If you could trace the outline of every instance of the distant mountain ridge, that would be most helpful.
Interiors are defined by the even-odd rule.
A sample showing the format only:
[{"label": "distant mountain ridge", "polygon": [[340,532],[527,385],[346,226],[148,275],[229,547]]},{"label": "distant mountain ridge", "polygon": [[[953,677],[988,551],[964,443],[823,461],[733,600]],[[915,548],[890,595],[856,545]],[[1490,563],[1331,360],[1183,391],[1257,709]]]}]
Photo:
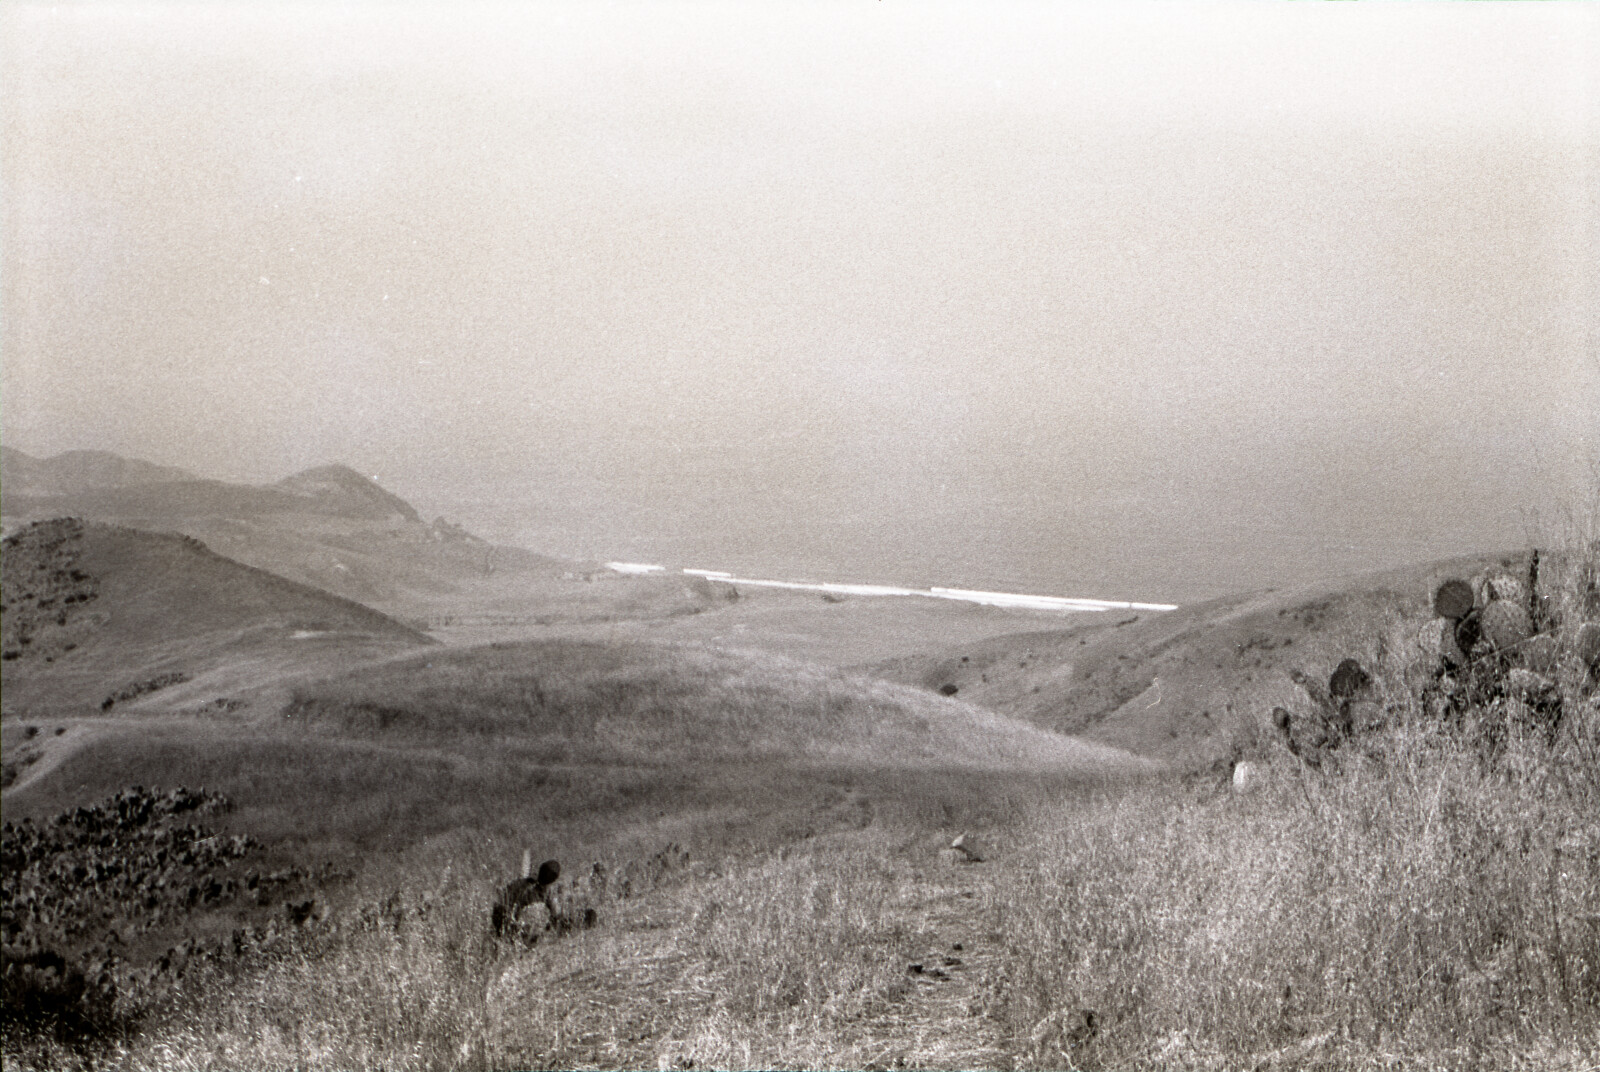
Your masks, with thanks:
[{"label": "distant mountain ridge", "polygon": [[494,546],[441,517],[428,524],[412,505],[346,464],[330,464],[307,469],[269,485],[250,485],[225,482],[100,451],[75,451],[42,460],[11,448],[4,448],[0,487],[0,508],[8,533],[26,523],[64,517],[106,522],[147,531],[181,533],[201,540],[214,551],[236,561],[414,621],[457,614],[464,604],[479,608],[507,599],[523,611],[530,599],[547,599],[548,587],[576,565],[517,548]]},{"label": "distant mountain ridge", "polygon": [[305,470],[271,485],[243,485],[203,478],[189,472],[99,451],[72,451],[47,459],[37,459],[11,448],[4,448],[3,469],[0,473],[0,506],[6,514],[36,517],[68,515],[185,518],[207,516],[254,517],[266,514],[299,513],[375,521],[422,522],[415,508],[346,465],[328,465]]},{"label": "distant mountain ridge", "polygon": [[163,466],[99,450],[73,450],[45,459],[39,459],[12,448],[0,446],[0,494],[21,495],[68,495],[109,488],[128,487],[201,479],[194,474],[182,469]]}]

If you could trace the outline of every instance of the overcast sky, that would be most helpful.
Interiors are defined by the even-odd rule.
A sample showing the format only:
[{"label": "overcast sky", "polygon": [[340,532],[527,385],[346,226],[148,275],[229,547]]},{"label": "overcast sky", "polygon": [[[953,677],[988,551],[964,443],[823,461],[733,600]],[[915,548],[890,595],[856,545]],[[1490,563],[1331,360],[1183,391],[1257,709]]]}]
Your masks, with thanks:
[{"label": "overcast sky", "polygon": [[841,4],[6,4],[0,11],[3,134],[3,441],[36,455],[96,447],[229,479],[268,481],[313,464],[343,460],[420,505],[566,554],[694,558],[679,565],[848,572],[858,580],[1101,585],[1061,594],[1184,598],[1305,569],[1307,560],[1494,547],[1595,484],[1599,455],[1600,7],[1577,4],[946,5],[869,0]]}]

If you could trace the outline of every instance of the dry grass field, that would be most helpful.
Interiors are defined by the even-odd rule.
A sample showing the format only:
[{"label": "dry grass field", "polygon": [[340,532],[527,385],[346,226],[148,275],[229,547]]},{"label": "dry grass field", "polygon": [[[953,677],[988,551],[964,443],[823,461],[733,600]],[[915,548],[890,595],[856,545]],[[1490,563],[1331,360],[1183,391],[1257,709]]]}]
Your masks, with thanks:
[{"label": "dry grass field", "polygon": [[[705,882],[740,881],[747,892],[765,883],[749,867],[789,868],[793,854],[829,856],[835,837],[863,839],[865,867],[881,846],[898,846],[921,868],[938,865],[938,849],[961,831],[999,829],[1040,794],[1146,774],[1154,765],[1117,750],[1075,741],[926,692],[765,655],[696,648],[566,642],[433,651],[299,688],[271,719],[145,718],[78,730],[83,738],[57,767],[7,795],[7,818],[41,820],[134,784],[203,786],[230,799],[232,810],[214,820],[218,835],[251,837],[259,848],[225,872],[233,877],[296,866],[305,874],[264,904],[243,898],[198,910],[185,920],[147,923],[135,911],[112,924],[123,933],[119,1015],[141,1026],[117,1036],[128,1056],[101,1050],[95,1060],[170,1065],[172,1044],[200,1059],[207,1044],[163,1042],[165,1031],[197,1031],[192,993],[244,995],[254,985],[283,985],[312,1001],[365,975],[374,986],[397,977],[371,960],[400,955],[387,942],[402,935],[461,938],[472,972],[499,972],[518,958],[488,939],[488,903],[526,845],[577,868],[601,861],[619,880],[601,905],[602,927],[570,939],[574,951],[595,934],[659,936],[678,899],[699,897]],[[410,1060],[387,1048],[363,1050],[375,1027],[313,1021],[279,1010],[310,1031],[345,1040],[311,1063],[389,1065]],[[221,1040],[208,1060],[232,1067],[302,1063],[293,1051],[230,1052]],[[432,945],[409,952],[406,986],[435,989],[435,970],[467,970],[432,962]],[[207,952],[185,957],[181,975],[144,976],[150,962],[190,936]],[[475,1062],[534,1061],[527,1040],[480,1044]],[[326,918],[286,932],[276,926],[301,899],[315,900]],[[311,1042],[249,1025],[234,1009],[224,1020],[260,1041]],[[23,1066],[56,1059],[47,1047],[11,1051]],[[912,901],[925,895],[913,872],[896,880]],[[358,1017],[365,999],[349,992],[335,1004]],[[697,978],[698,962],[689,957],[677,968],[686,982]],[[781,942],[783,927],[769,922],[764,942]],[[745,925],[737,902],[722,927]],[[297,966],[311,975],[294,983],[281,974]],[[455,1003],[475,1000],[451,982]]]},{"label": "dry grass field", "polygon": [[[614,872],[635,875],[630,891],[601,900],[602,925],[526,949],[495,943],[484,926],[493,887],[507,874],[507,844],[456,832],[431,839],[405,855],[404,875],[377,876],[330,921],[276,938],[244,956],[196,961],[134,1035],[98,1055],[108,1068],[942,1067],[1343,1068],[1590,1068],[1596,1058],[1600,849],[1593,838],[1596,784],[1577,756],[1519,741],[1502,767],[1486,770],[1470,746],[1396,733],[1332,777],[1287,777],[1243,798],[1206,781],[1093,787],[963,785],[989,807],[963,812],[949,781],[900,783],[889,801],[840,786],[836,816],[807,838],[786,830],[781,847],[721,846],[705,857],[627,855]],[[969,864],[938,851],[953,828],[983,830],[985,860]],[[49,1063],[49,1051],[14,1052],[16,1061]]]},{"label": "dry grass field", "polygon": [[[1447,574],[1477,579],[1481,599],[1508,574],[1531,575],[1526,555],[1442,564],[1317,591],[1261,594],[1138,620],[1113,614],[1005,635],[939,636],[921,656],[892,641],[893,660],[790,659],[776,634],[754,644],[645,626],[477,646],[402,646],[379,656],[333,645],[245,707],[202,711],[140,694],[129,713],[9,711],[4,721],[6,850],[6,1067],[134,1069],[355,1068],[1593,1068],[1600,1059],[1600,706],[1593,647],[1600,559],[1592,543],[1544,559],[1533,594],[1544,638],[1535,693],[1520,642],[1452,669],[1443,664],[1431,592]],[[564,866],[546,929],[534,944],[493,936],[489,911],[526,850]],[[1313,744],[1295,734],[1340,712],[1329,675],[1345,657],[1365,666],[1357,725]],[[204,808],[156,822],[130,803],[129,786],[204,789]],[[800,603],[770,606],[768,626],[803,622]],[[1255,765],[1245,792],[1230,787],[1232,760]],[[718,608],[681,619],[713,631]],[[109,602],[120,571],[97,564]],[[97,887],[136,891],[100,904]]]}]

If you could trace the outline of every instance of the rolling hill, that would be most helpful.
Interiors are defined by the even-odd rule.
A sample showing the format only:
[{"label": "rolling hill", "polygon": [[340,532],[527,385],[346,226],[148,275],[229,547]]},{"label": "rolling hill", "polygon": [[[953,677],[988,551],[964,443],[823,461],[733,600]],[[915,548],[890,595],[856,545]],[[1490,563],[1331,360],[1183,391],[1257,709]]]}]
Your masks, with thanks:
[{"label": "rolling hill", "polygon": [[516,740],[562,762],[645,764],[764,760],[874,768],[925,767],[1015,770],[1091,768],[1098,764],[1144,766],[1117,749],[1091,745],[970,704],[898,685],[765,653],[727,651],[693,645],[546,640],[437,652],[356,671],[299,688],[283,716],[312,728],[388,740],[454,742],[470,738]]},{"label": "rolling hill", "polygon": [[234,804],[224,829],[254,838],[274,856],[305,868],[335,867],[341,874],[387,873],[400,854],[472,844],[510,855],[531,842],[553,856],[621,859],[675,841],[700,856],[763,850],[876,822],[914,829],[996,821],[1016,806],[1013,796],[1051,787],[1093,786],[1151,774],[1158,766],[1115,748],[1074,739],[924,691],[756,652],[727,652],[691,645],[557,641],[428,650],[409,657],[303,679],[235,718],[150,714],[137,718],[6,718],[7,763],[17,766],[4,793],[7,817],[38,819],[116,794],[130,785],[207,787]]},{"label": "rolling hill", "polygon": [[42,711],[56,714],[195,707],[300,672],[395,654],[429,643],[426,637],[373,610],[216,555],[195,539],[64,519],[33,524],[4,539],[3,565],[3,709],[7,716]]},{"label": "rolling hill", "polygon": [[1065,733],[1109,744],[1186,769],[1209,767],[1270,747],[1274,737],[1270,713],[1279,705],[1298,715],[1316,702],[1302,682],[1326,683],[1332,670],[1345,658],[1354,658],[1392,682],[1429,658],[1432,591],[1448,576],[1480,577],[1489,573],[1526,574],[1527,552],[1462,558],[1377,573],[1289,591],[1272,590],[1214,600],[1156,614],[1105,614],[1074,628],[1007,635],[927,654],[882,661],[864,669],[888,679],[955,693],[983,707]]}]

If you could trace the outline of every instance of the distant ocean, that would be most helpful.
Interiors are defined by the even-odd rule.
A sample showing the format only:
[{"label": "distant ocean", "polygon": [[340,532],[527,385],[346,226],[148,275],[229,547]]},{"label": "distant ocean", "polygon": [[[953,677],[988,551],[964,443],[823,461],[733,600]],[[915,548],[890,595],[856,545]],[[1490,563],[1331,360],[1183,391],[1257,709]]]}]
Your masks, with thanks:
[{"label": "distant ocean", "polygon": [[769,588],[819,592],[843,596],[908,597],[953,601],[1004,608],[1049,611],[1063,613],[1108,611],[1115,609],[1163,611],[1176,609],[1176,605],[1085,599],[1013,592],[947,588],[936,586],[921,588],[870,584],[783,580],[745,577],[726,571],[685,568],[677,572],[659,564],[610,561],[602,565],[617,574],[631,576],[672,575],[697,577],[742,587]]},{"label": "distant ocean", "polygon": [[1468,553],[1518,549],[1540,538],[1534,527],[1517,516],[1470,528],[1442,525],[1434,532],[1366,520],[1339,525],[1287,516],[1272,526],[1243,518],[1189,518],[1143,510],[1139,514],[1074,516],[1050,512],[1033,517],[921,517],[773,519],[761,525],[747,512],[718,518],[660,514],[652,518],[608,518],[569,513],[556,524],[513,521],[496,529],[495,538],[546,553],[593,561],[621,560],[795,581],[957,588],[1086,599],[1182,604],[1242,591],[1288,587]]}]

